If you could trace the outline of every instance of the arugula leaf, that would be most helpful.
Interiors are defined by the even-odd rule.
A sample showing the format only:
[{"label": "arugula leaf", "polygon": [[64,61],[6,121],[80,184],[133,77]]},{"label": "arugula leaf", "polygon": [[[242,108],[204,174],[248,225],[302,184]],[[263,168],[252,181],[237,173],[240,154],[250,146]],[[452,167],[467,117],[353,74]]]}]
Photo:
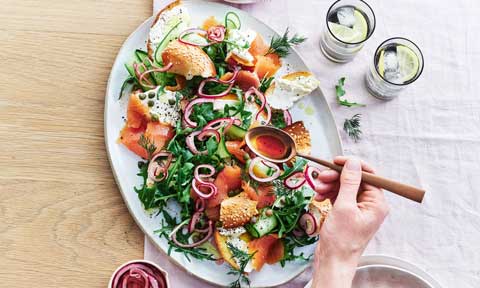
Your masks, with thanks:
[{"label": "arugula leaf", "polygon": [[281,129],[285,128],[287,126],[286,124],[283,110],[279,109],[273,109],[271,110],[272,114],[271,119],[271,124],[275,127]]},{"label": "arugula leaf", "polygon": [[292,174],[296,172],[303,171],[304,168],[308,162],[308,161],[302,158],[296,156],[295,161],[291,167],[284,163],[283,166],[283,170],[284,170],[283,174],[278,178],[281,180],[283,180]]},{"label": "arugula leaf", "polygon": [[340,98],[346,94],[344,87],[345,79],[347,78],[343,77],[338,80],[338,84],[335,86],[336,90],[336,95],[337,103],[340,105],[348,107],[364,107],[367,105],[354,102],[349,102],[348,100]]},{"label": "arugula leaf", "polygon": [[302,251],[300,254],[295,254],[294,248],[301,247],[313,244],[318,240],[318,237],[309,237],[306,235],[300,237],[296,236],[287,235],[286,237],[282,239],[284,246],[284,255],[280,262],[281,266],[284,267],[286,262],[293,261],[308,261],[312,258],[313,254],[306,257]]},{"label": "arugula leaf", "polygon": [[306,196],[305,189],[305,185],[296,190],[292,190],[284,186],[282,180],[274,180],[273,183],[275,187],[275,191],[277,198],[273,206],[273,213],[277,219],[279,224],[277,233],[280,238],[284,235],[290,233],[297,225],[299,219],[305,209],[310,202],[312,196]]}]

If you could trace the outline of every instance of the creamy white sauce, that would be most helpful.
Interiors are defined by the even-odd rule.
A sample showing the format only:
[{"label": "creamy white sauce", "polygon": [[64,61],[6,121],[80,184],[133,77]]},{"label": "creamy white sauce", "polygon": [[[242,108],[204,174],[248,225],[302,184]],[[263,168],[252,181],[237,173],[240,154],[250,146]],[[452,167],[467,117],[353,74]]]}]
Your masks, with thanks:
[{"label": "creamy white sauce", "polygon": [[275,80],[275,88],[273,92],[267,95],[267,100],[271,107],[278,109],[288,109],[292,107],[294,103],[309,94],[319,86],[319,81],[312,75],[308,76],[298,76],[291,80],[282,78]]},{"label": "creamy white sauce", "polygon": [[225,236],[238,237],[243,234],[246,233],[246,229],[243,227],[242,226],[238,227],[229,229],[222,228],[218,228],[219,234]]},{"label": "creamy white sauce", "polygon": [[248,62],[254,61],[253,55],[248,51],[257,34],[256,32],[250,29],[243,30],[233,29],[229,29],[228,34],[226,38],[229,42],[235,43],[235,45],[229,44],[228,47],[228,51],[242,59]]},{"label": "creamy white sauce", "polygon": [[[167,123],[173,126],[176,126],[176,122],[180,120],[180,109],[176,104],[176,93],[165,89],[160,87],[141,93],[145,95],[145,99],[141,100],[146,107],[148,107],[150,114],[158,116],[158,121],[163,123]],[[154,105],[149,107],[148,102],[153,101]],[[153,93],[156,95],[152,98],[148,96]]]},{"label": "creamy white sauce", "polygon": [[151,27],[149,34],[149,38],[154,48],[156,48],[160,42],[164,39],[165,36],[180,20],[181,22],[175,30],[179,32],[183,31],[189,28],[190,24],[190,16],[186,8],[181,5],[173,8],[169,10],[163,12],[160,16],[158,20],[153,27]]}]

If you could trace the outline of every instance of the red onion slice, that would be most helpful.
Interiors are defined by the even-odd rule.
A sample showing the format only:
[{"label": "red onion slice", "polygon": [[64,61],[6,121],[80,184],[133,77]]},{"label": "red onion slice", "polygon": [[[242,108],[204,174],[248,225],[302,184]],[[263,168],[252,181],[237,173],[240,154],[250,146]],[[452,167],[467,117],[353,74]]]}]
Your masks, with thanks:
[{"label": "red onion slice", "polygon": [[191,218],[188,225],[188,232],[190,233],[194,232],[196,224],[198,223],[201,217],[203,212],[199,211],[198,211],[194,213]]},{"label": "red onion slice", "polygon": [[223,127],[224,127],[224,131],[227,131],[233,124],[238,123],[240,122],[240,126],[242,121],[236,118],[231,117],[229,118],[219,118],[211,121],[207,123],[207,125],[202,129],[204,130],[211,129],[218,130]]},{"label": "red onion slice", "polygon": [[292,123],[292,117],[288,109],[287,109],[283,110],[283,112],[284,120],[287,126],[291,125]]},{"label": "red onion slice", "polygon": [[205,200],[202,198],[197,198],[197,200],[195,202],[195,210],[198,211],[203,212],[205,209]]},{"label": "red onion slice", "polygon": [[[192,181],[192,187],[195,193],[201,198],[205,199],[209,199],[213,197],[213,196],[217,194],[217,188],[213,183],[207,182],[199,182],[194,178]],[[207,188],[211,191],[209,193],[205,193],[201,191],[200,190],[201,187]]]},{"label": "red onion slice", "polygon": [[[257,158],[252,159],[249,165],[248,170],[250,176],[255,180],[259,182],[270,182],[276,179],[280,174],[280,168],[275,164],[265,160],[264,159],[260,157],[255,157]],[[275,169],[275,172],[270,176],[263,178],[257,176],[254,172],[254,167],[260,163],[270,168]]]},{"label": "red onion slice", "polygon": [[175,228],[171,232],[170,236],[173,242],[178,246],[184,248],[192,248],[200,245],[207,241],[213,234],[213,222],[209,219],[208,225],[208,229],[206,234],[205,237],[196,242],[189,244],[185,244],[180,242],[176,239],[176,235],[177,233],[186,223],[184,222],[180,224]]},{"label": "red onion slice", "polygon": [[206,154],[209,152],[207,151],[199,151],[196,146],[194,141],[196,136],[197,136],[202,132],[200,131],[193,131],[195,132],[191,132],[186,138],[186,144],[189,149],[192,153],[196,155],[199,154]]},{"label": "red onion slice", "polygon": [[204,141],[207,136],[211,136],[215,137],[216,141],[219,142],[220,142],[221,138],[220,134],[217,130],[211,129],[204,129],[206,128],[202,129],[201,133],[199,133],[197,137],[200,141]]},{"label": "red onion slice", "polygon": [[[147,69],[144,63],[133,63],[133,66],[132,64],[135,74],[136,78],[140,80],[139,81],[143,78],[142,76],[142,72],[140,72],[140,67],[143,68],[143,71],[146,71]],[[144,79],[145,81],[144,83],[140,83],[142,85],[149,88],[153,88],[155,87],[152,82],[148,79]]]},{"label": "red onion slice", "polygon": [[190,42],[182,38],[190,34],[198,33],[196,34],[202,34],[200,35],[205,36],[207,35],[207,31],[204,30],[199,28],[190,28],[192,29],[183,30],[178,37],[178,41],[184,44],[190,45],[192,46],[205,47],[211,45],[211,43],[207,43],[203,44]]},{"label": "red onion slice", "polygon": [[316,186],[314,182],[314,181],[315,178],[313,174],[315,173],[319,174],[321,172],[318,168],[311,166],[307,166],[305,170],[305,177],[306,181],[313,190],[315,190]]},{"label": "red onion slice", "polygon": [[308,212],[304,213],[299,220],[299,223],[300,227],[304,230],[306,234],[310,236],[314,234],[317,229],[317,225],[315,217],[310,213]]},{"label": "red onion slice", "polygon": [[188,104],[185,108],[184,116],[183,119],[187,126],[193,128],[197,127],[197,123],[190,120],[190,114],[192,113],[193,109],[194,106],[198,104],[209,103],[213,103],[214,101],[214,99],[201,98],[196,98],[188,103]]},{"label": "red onion slice", "polygon": [[[244,97],[246,102],[250,102],[255,103],[255,98],[257,98],[261,101],[260,107],[255,115],[254,119],[258,121],[260,116],[265,109],[267,113],[267,115],[265,121],[267,123],[264,123],[265,125],[269,123],[271,118],[271,109],[267,102],[265,97],[264,94],[254,87],[252,87],[245,93]],[[256,97],[250,97],[253,96],[252,93],[256,95]]]},{"label": "red onion slice", "polygon": [[113,279],[111,288],[128,288],[132,287],[155,288],[166,288],[166,281],[165,277],[162,272],[155,267],[146,263],[131,263],[126,265],[116,272]]},{"label": "red onion slice", "polygon": [[299,172],[294,173],[286,178],[284,180],[284,186],[285,186],[290,189],[297,189],[301,187],[306,181],[304,174],[304,173],[299,171]]},{"label": "red onion slice", "polygon": [[229,86],[223,92],[216,94],[207,94],[203,92],[203,89],[207,82],[213,82],[222,84],[226,84],[220,80],[216,78],[208,78],[204,80],[200,83],[200,84],[197,92],[198,96],[211,99],[219,98],[225,96],[230,93],[230,92],[234,85],[233,81],[228,84]]},{"label": "red onion slice", "polygon": [[[215,174],[216,171],[214,166],[207,164],[201,164],[196,167],[194,171],[194,176],[197,181],[201,183],[207,183],[209,182],[205,182],[202,178],[206,178],[211,177]],[[200,174],[200,169],[204,168],[202,169],[207,169],[210,171],[206,174]]]},{"label": "red onion slice", "polygon": [[[170,165],[173,158],[173,156],[170,152],[164,151],[162,151],[158,153],[151,159],[147,169],[147,173],[149,178],[155,182],[160,182],[167,178],[168,176],[168,169]],[[160,163],[156,160],[163,157],[167,157],[167,158],[164,163]],[[163,173],[162,177],[158,178],[159,174]]]},{"label": "red onion slice", "polygon": [[[162,67],[156,67],[152,69],[145,71],[142,73],[141,73],[139,78],[138,79],[138,80],[140,84],[141,85],[149,87],[155,87],[151,81],[147,79],[145,79],[146,75],[147,75],[154,72],[165,72],[169,70],[173,65],[173,63],[168,63],[166,66]],[[142,81],[147,80],[148,82],[149,83],[145,83]],[[149,84],[151,85],[148,85]]]}]

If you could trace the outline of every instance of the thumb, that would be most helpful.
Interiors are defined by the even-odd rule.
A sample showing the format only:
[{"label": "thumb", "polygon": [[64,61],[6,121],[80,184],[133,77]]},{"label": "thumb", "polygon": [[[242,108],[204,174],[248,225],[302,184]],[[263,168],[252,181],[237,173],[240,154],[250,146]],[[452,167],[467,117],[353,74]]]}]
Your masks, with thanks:
[{"label": "thumb", "polygon": [[349,205],[356,204],[356,200],[361,181],[362,175],[361,161],[356,158],[349,158],[343,167],[340,178],[340,186],[339,193],[337,198],[336,203],[340,204]]}]

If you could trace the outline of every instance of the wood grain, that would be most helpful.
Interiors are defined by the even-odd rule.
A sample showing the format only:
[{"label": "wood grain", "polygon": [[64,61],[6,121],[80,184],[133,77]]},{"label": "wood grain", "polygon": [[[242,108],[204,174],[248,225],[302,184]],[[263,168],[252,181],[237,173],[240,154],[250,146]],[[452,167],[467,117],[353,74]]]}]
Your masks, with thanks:
[{"label": "wood grain", "polygon": [[151,1],[115,0],[48,0],[24,0],[20,1],[0,0],[0,8],[0,170],[0,287],[49,287],[105,287],[114,268],[125,261],[143,257],[143,236],[130,216],[115,185],[106,154],[103,135],[103,114],[105,89],[110,70],[118,50],[128,35],[151,14]]}]

